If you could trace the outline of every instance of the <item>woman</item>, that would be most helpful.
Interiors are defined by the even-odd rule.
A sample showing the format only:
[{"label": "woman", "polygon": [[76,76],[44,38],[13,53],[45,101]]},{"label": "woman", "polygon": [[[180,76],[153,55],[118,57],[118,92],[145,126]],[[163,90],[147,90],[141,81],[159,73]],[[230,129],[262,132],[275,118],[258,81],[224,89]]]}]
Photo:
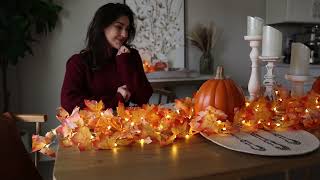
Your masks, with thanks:
[{"label": "woman", "polygon": [[133,39],[135,35],[134,15],[131,9],[126,4],[119,4],[109,3],[99,8],[95,14],[93,19],[88,29],[87,36],[87,43],[86,48],[79,53],[72,56],[67,63],[65,76],[61,92],[61,104],[63,108],[70,112],[77,106],[84,108],[84,99],[92,100],[103,101],[106,108],[116,108],[119,102],[125,103],[126,105],[130,102],[140,105],[147,103],[153,92],[152,88],[145,75],[141,59],[137,50],[130,48],[129,44]]}]

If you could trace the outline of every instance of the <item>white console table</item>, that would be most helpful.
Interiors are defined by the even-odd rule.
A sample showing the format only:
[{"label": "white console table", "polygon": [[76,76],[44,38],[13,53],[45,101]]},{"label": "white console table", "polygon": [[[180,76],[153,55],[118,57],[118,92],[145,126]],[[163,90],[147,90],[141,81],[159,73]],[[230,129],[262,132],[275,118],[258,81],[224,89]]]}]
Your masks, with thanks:
[{"label": "white console table", "polygon": [[148,78],[149,82],[150,82],[152,87],[154,88],[158,88],[175,87],[181,85],[200,85],[207,80],[208,80],[214,77],[213,75],[199,75],[201,76],[194,77],[176,78],[175,77],[169,78]]}]

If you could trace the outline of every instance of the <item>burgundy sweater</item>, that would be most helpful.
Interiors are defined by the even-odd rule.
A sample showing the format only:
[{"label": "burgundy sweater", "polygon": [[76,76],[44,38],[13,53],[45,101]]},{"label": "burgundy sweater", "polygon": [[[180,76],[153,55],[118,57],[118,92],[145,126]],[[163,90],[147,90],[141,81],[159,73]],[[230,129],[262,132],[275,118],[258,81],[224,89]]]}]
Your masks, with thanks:
[{"label": "burgundy sweater", "polygon": [[105,108],[113,108],[117,107],[119,101],[124,103],[124,100],[121,94],[116,92],[119,86],[126,85],[131,94],[129,101],[136,104],[140,105],[148,103],[149,99],[153,92],[152,88],[144,72],[141,58],[136,49],[130,49],[131,53],[124,53],[117,56],[113,55],[113,58],[109,59],[97,70],[93,71],[91,67],[86,63],[90,60],[84,58],[83,54],[75,54],[69,59],[66,65],[66,70],[63,85],[61,91],[61,106],[70,113],[77,106],[84,108],[84,99],[101,101],[105,104]]}]

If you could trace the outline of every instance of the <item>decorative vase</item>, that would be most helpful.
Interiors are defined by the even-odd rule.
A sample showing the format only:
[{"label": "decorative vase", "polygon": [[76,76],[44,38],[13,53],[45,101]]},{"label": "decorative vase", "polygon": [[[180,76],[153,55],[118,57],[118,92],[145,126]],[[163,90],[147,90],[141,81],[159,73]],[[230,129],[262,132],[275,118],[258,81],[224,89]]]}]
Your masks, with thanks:
[{"label": "decorative vase", "polygon": [[206,52],[202,54],[200,58],[200,74],[212,74],[213,72],[213,55],[212,57],[211,52]]}]

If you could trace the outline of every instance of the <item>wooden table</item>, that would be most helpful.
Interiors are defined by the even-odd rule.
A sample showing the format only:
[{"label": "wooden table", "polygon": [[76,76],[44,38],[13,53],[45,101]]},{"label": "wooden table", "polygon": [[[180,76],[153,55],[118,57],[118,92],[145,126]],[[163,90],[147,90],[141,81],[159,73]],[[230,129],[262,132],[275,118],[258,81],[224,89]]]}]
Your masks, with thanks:
[{"label": "wooden table", "polygon": [[150,83],[153,88],[160,88],[175,87],[179,85],[200,85],[207,80],[213,78],[213,75],[202,75],[195,77],[177,78],[150,78],[148,79]]},{"label": "wooden table", "polygon": [[125,180],[130,179],[149,180],[166,179],[238,179],[241,177],[250,177],[263,174],[268,174],[276,172],[281,172],[288,169],[312,166],[320,163],[320,149],[306,155],[286,157],[268,157],[253,155],[232,151],[219,146],[205,139],[199,135],[195,135],[188,139],[179,140],[173,144],[165,147],[161,147],[155,144],[144,145],[142,148],[139,143],[129,147],[122,147],[112,150],[90,151],[79,152],[76,148],[59,148],[54,168],[54,177],[58,180],[112,179],[121,179]]}]

